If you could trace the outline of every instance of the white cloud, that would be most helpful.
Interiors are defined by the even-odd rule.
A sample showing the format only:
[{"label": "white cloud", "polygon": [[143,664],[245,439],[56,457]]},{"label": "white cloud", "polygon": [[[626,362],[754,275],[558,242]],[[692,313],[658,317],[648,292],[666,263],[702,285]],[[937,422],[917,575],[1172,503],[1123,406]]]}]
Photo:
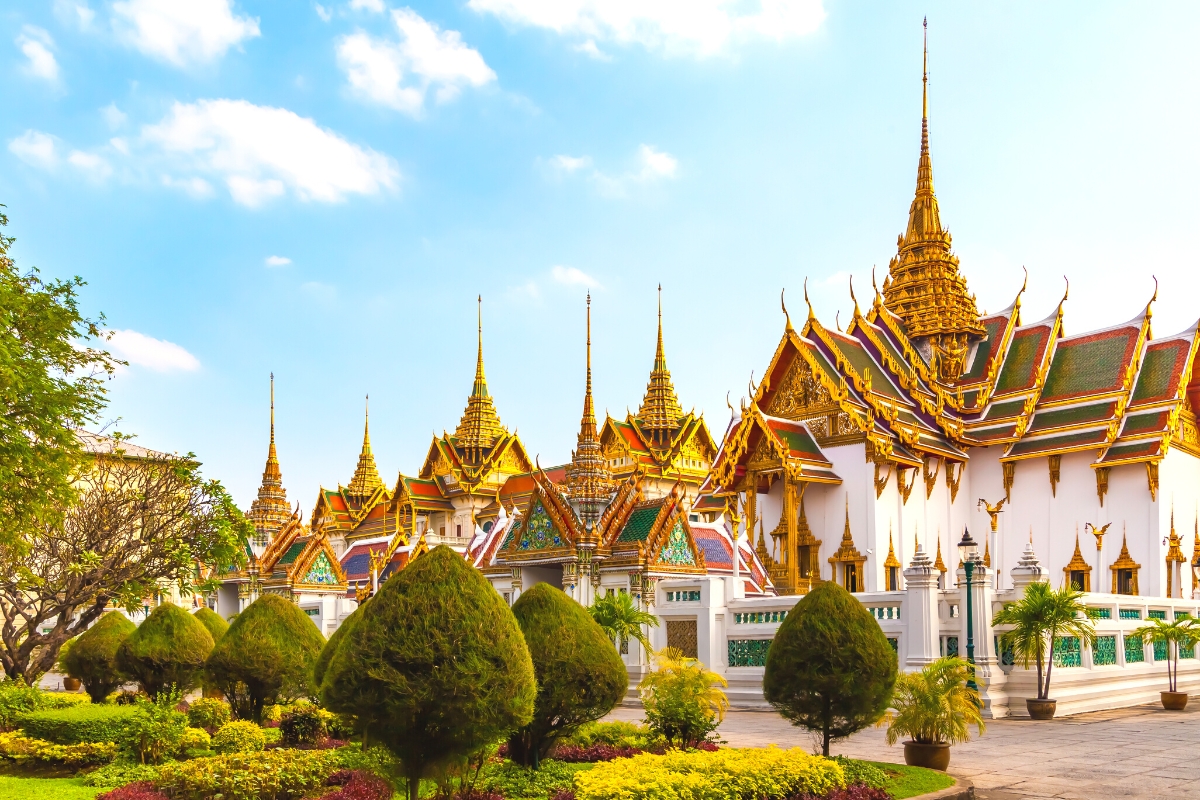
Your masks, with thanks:
[{"label": "white cloud", "polygon": [[15,41],[18,47],[27,59],[27,63],[23,65],[22,71],[31,76],[53,82],[57,81],[59,74],[59,67],[52,50],[54,43],[49,33],[43,29],[33,26],[25,25]]},{"label": "white cloud", "polygon": [[570,175],[580,169],[586,168],[592,166],[592,160],[589,156],[575,157],[564,155],[556,155],[550,159],[550,165],[557,172]]},{"label": "white cloud", "polygon": [[121,137],[112,137],[109,141],[110,146],[115,150],[123,155],[129,155],[130,150],[127,140]]},{"label": "white cloud", "polygon": [[114,27],[123,40],[148,56],[181,67],[205,63],[222,57],[229,48],[260,35],[257,19],[234,15],[230,0],[124,0],[113,3]]},{"label": "white cloud", "polygon": [[111,165],[102,157],[94,153],[90,153],[74,149],[68,156],[67,161],[94,180],[102,180],[110,176],[113,171]]},{"label": "white cloud", "polygon": [[[589,176],[599,193],[607,197],[625,197],[632,186],[649,184],[663,180],[676,178],[678,170],[678,160],[672,155],[647,144],[641,144],[638,149],[638,166],[636,170],[617,175],[609,175],[598,169],[592,169]],[[556,155],[547,161],[554,175],[559,177],[568,176],[592,167],[592,159],[587,156],[576,157],[564,155]]]},{"label": "white cloud", "polygon": [[374,13],[383,13],[386,9],[383,0],[351,0],[350,7],[353,10],[363,10]]},{"label": "white cloud", "polygon": [[593,288],[599,288],[599,283],[591,276],[577,268],[568,266],[556,265],[551,268],[551,277],[554,282],[565,285],[574,286],[581,286]]},{"label": "white cloud", "polygon": [[127,115],[123,112],[112,102],[107,106],[103,107],[100,112],[109,128],[114,131],[122,127],[127,119]]},{"label": "white cloud", "polygon": [[9,151],[22,160],[31,165],[45,169],[51,169],[57,165],[58,161],[56,138],[48,134],[30,129],[23,134],[9,141],[8,146]]},{"label": "white cloud", "polygon": [[303,201],[340,202],[352,194],[373,195],[395,186],[400,176],[390,157],[353,144],[335,133],[286,109],[255,105],[246,101],[221,99],[186,104],[177,102],[163,122],[143,128],[143,139],[194,172],[209,173],[224,180],[235,202],[253,207],[289,191]]},{"label": "white cloud", "polygon": [[432,87],[438,102],[452,102],[465,86],[481,87],[497,78],[477,50],[465,45],[458,31],[442,31],[409,8],[392,10],[392,19],[399,35],[399,41],[376,39],[360,31],[340,38],[337,48],[338,63],[346,74],[352,91],[365,99],[416,116],[422,112],[427,91]]},{"label": "white cloud", "polygon": [[276,267],[285,266],[291,264],[292,260],[287,257],[275,255],[270,255],[265,260],[265,264],[270,267]]},{"label": "white cloud", "polygon": [[324,22],[329,22],[332,18],[332,12],[317,2],[314,6],[316,12],[319,18]]},{"label": "white cloud", "polygon": [[210,183],[202,178],[195,176],[189,178],[179,179],[169,175],[163,175],[161,180],[164,186],[180,189],[190,196],[197,199],[204,199],[212,196],[216,193]]},{"label": "white cloud", "polygon": [[826,18],[822,0],[760,0],[756,2],[732,2],[728,0],[469,0],[468,6],[477,12],[490,13],[515,24],[544,28],[563,35],[623,44],[635,44],[671,55],[684,54],[702,57],[726,52],[733,43],[750,39],[767,39],[779,42],[813,33]]},{"label": "white cloud", "polygon": [[133,365],[142,366],[157,372],[184,371],[197,371],[200,367],[200,362],[183,347],[171,342],[154,338],[132,330],[114,330],[109,332],[107,346],[114,354]]},{"label": "white cloud", "polygon": [[588,39],[582,43],[575,46],[574,50],[585,54],[597,60],[604,61],[611,61],[612,57],[608,54],[600,50],[593,39]]},{"label": "white cloud", "polygon": [[55,0],[54,9],[56,16],[69,25],[74,25],[84,30],[89,29],[95,17],[95,13],[86,2],[70,2],[70,0]]}]

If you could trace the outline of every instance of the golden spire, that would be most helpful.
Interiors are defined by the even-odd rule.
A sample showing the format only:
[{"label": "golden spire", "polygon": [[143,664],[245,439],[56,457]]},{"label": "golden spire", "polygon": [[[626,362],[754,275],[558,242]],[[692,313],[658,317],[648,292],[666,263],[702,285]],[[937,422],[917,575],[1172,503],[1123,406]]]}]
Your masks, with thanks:
[{"label": "golden spire", "polygon": [[590,291],[587,297],[586,386],[581,425],[571,463],[566,470],[567,493],[576,505],[576,511],[585,525],[590,528],[600,516],[602,506],[611,493],[611,475],[606,465],[598,436],[592,396],[592,379],[590,349]]},{"label": "golden spire", "polygon": [[650,434],[651,443],[660,447],[669,445],[671,438],[678,426],[679,418],[684,415],[678,400],[665,359],[662,330],[661,291],[661,284],[658,286],[658,326],[656,356],[645,395],[637,416],[643,430]]},{"label": "golden spire", "polygon": [[494,408],[493,401],[487,390],[482,351],[481,295],[478,299],[478,334],[477,363],[473,387],[461,420],[453,435],[454,444],[460,452],[463,462],[471,466],[478,466],[498,439],[506,433]]},{"label": "golden spire", "polygon": [[369,437],[369,394],[366,400],[367,404],[365,413],[364,436],[362,447],[356,469],[347,489],[350,496],[362,499],[367,498],[383,485],[374,460]]},{"label": "golden spire", "polygon": [[884,284],[885,306],[904,321],[909,338],[930,337],[931,360],[938,363],[940,378],[951,380],[961,375],[968,337],[982,334],[974,296],[969,294],[964,277],[960,274],[958,257],[951,252],[951,235],[942,227],[938,202],[934,192],[928,130],[928,52],[926,19],[923,70],[921,142],[915,195],[911,205],[906,231],[898,240],[898,252],[889,265],[889,274]]},{"label": "golden spire", "polygon": [[940,530],[939,532],[936,553],[936,557],[934,565],[941,573],[945,574],[948,570],[943,560],[940,539]]},{"label": "golden spire", "polygon": [[[990,537],[985,534],[985,552],[982,563],[986,567],[991,567],[990,546]],[[1078,545],[1078,532],[1077,534],[1077,547]]]},{"label": "golden spire", "polygon": [[901,562],[897,558],[894,551],[893,538],[893,534],[890,524],[889,527],[889,550],[888,555],[884,563],[885,568],[892,567],[896,567],[898,568],[902,566]]},{"label": "golden spire", "polygon": [[270,434],[268,454],[257,498],[252,504],[247,516],[255,528],[255,538],[260,545],[266,545],[270,535],[277,530],[291,517],[291,511],[282,482],[281,473],[276,451],[274,424],[274,406],[273,373],[270,375]]}]

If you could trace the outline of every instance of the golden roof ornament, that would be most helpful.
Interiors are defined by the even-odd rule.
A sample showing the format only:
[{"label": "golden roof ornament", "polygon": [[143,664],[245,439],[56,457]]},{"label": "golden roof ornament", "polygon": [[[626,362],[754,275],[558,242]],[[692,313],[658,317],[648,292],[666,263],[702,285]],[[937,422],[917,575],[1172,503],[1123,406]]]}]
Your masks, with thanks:
[{"label": "golden roof ornament", "polygon": [[472,390],[462,417],[453,435],[454,444],[459,449],[463,462],[470,466],[478,466],[498,439],[507,433],[495,411],[492,398],[488,393],[484,370],[482,350],[481,297],[479,295],[477,365]]},{"label": "golden roof ornament", "polygon": [[888,555],[884,563],[884,568],[896,567],[898,568],[902,566],[901,562],[897,558],[894,550],[892,530],[889,525],[889,548]]},{"label": "golden roof ornament", "polygon": [[636,417],[643,431],[648,434],[653,445],[664,447],[670,444],[671,437],[679,426],[679,420],[683,415],[665,358],[662,330],[661,283],[658,288],[658,327],[656,356],[645,395]]},{"label": "golden roof ornament", "polygon": [[592,395],[592,377],[590,351],[590,291],[587,297],[586,389],[580,429],[570,465],[566,469],[566,490],[581,521],[589,528],[599,519],[603,507],[612,493],[612,478],[605,461],[598,434]]},{"label": "golden roof ornament", "polygon": [[274,426],[274,406],[273,373],[270,375],[270,434],[268,454],[256,500],[252,504],[247,517],[255,528],[256,538],[260,544],[265,544],[270,534],[280,529],[291,516],[292,512],[286,497],[286,491],[283,486],[280,467],[277,457]]},{"label": "golden roof ornament", "polygon": [[943,560],[940,539],[940,533],[939,531],[936,553],[936,557],[934,565],[942,574],[947,573],[948,569]]},{"label": "golden roof ornament", "polygon": [[898,252],[889,265],[889,274],[884,284],[885,306],[903,321],[908,335],[921,348],[940,378],[947,381],[956,380],[965,370],[965,358],[970,339],[983,334],[974,296],[969,294],[964,276],[959,273],[959,259],[951,250],[951,234],[942,227],[939,208],[933,185],[928,128],[928,56],[926,19],[924,56],[921,143],[915,196],[911,204],[906,232],[898,238]]},{"label": "golden roof ornament", "polygon": [[348,494],[352,497],[363,499],[369,498],[375,491],[383,485],[374,460],[369,437],[369,395],[368,395],[365,415],[363,444],[354,474],[347,488]]}]

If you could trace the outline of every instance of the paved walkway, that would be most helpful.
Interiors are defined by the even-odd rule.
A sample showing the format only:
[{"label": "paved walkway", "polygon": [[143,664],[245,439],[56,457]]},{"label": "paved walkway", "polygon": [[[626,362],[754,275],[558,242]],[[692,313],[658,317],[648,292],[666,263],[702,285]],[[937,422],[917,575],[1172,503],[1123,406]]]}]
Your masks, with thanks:
[{"label": "paved walkway", "polygon": [[[1194,701],[1185,712],[1167,712],[1154,705],[1065,717],[1049,722],[1009,719],[989,721],[984,737],[953,748],[950,773],[973,780],[979,800],[1032,800],[1051,797],[1084,800],[1133,797],[1160,798],[1200,798],[1200,759],[1196,758],[1200,737],[1200,703]],[[771,745],[819,749],[820,741],[771,712],[731,711],[718,731],[730,746],[754,747]],[[833,753],[870,760],[903,763],[902,746],[887,747],[883,729],[871,728],[833,746]],[[641,720],[640,708],[619,708],[609,719]]]}]

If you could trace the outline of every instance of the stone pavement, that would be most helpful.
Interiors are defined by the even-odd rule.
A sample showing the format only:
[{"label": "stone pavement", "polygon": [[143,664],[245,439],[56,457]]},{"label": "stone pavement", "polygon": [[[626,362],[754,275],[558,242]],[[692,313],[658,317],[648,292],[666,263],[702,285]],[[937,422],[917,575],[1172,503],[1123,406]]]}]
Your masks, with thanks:
[{"label": "stone pavement", "polygon": [[[1200,735],[1200,703],[1193,703],[1185,712],[1167,712],[1154,705],[1069,716],[1045,723],[1022,719],[989,720],[984,736],[953,748],[950,773],[972,780],[979,800],[1038,800],[1044,798],[1070,798],[1074,800],[1103,800],[1128,797],[1200,799],[1200,759],[1196,758]],[[732,746],[751,747],[771,745],[819,749],[820,741],[771,712],[730,711],[718,732]],[[833,753],[875,761],[904,763],[902,746],[887,747],[883,729],[871,728],[833,746]],[[619,707],[608,719],[641,720],[641,708]]]}]

